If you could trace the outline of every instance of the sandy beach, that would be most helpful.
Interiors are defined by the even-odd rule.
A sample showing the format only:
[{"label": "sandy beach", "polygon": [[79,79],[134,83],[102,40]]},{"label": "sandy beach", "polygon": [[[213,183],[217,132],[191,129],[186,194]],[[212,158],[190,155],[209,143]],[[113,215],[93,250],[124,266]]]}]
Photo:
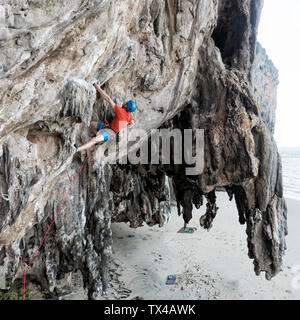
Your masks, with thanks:
[{"label": "sandy beach", "polygon": [[[300,279],[297,283],[293,269],[296,265],[300,265],[300,252],[299,248],[300,238],[300,218],[299,214],[300,202],[292,199],[287,199],[289,235],[287,237],[287,250],[284,259],[283,271],[270,281],[266,280],[263,274],[256,276],[253,269],[253,262],[248,258],[245,226],[239,225],[238,216],[234,201],[230,202],[226,193],[218,192],[217,199],[217,204],[220,209],[210,232],[199,228],[199,217],[204,213],[205,205],[199,210],[194,210],[193,219],[189,226],[198,228],[194,234],[177,234],[178,230],[183,226],[182,218],[177,216],[177,208],[173,208],[171,219],[167,225],[162,228],[145,226],[138,229],[131,229],[125,224],[114,224],[112,228],[114,237],[111,277],[111,282],[107,299],[157,299],[162,300],[183,299],[202,299],[206,300],[225,299],[300,299],[300,290],[292,286],[293,278],[300,287]],[[175,285],[165,285],[166,279],[168,274],[177,274],[177,281]]]}]

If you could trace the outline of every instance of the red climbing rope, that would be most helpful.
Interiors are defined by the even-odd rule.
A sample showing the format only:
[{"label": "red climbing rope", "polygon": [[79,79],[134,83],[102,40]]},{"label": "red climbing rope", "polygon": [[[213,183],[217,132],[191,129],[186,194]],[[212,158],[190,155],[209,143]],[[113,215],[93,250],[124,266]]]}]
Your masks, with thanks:
[{"label": "red climbing rope", "polygon": [[[86,162],[89,157],[91,152],[94,147],[94,144],[89,150],[89,151],[81,167],[73,181],[69,188],[69,189],[58,211],[47,230],[38,248],[33,256],[29,262],[26,266],[24,273],[24,281],[23,296],[23,300],[25,300],[26,284],[26,274],[28,269],[30,265],[33,261],[35,257],[39,251],[47,235],[56,219],[60,212],[69,194],[72,187],[72,186],[78,177],[84,166]],[[105,123],[106,127],[110,124],[105,120]],[[98,137],[100,130],[102,129],[101,127],[97,134]],[[111,135],[109,132],[108,133]]]},{"label": "red climbing rope", "polygon": [[58,211],[47,230],[38,248],[33,256],[27,265],[24,272],[24,281],[23,296],[23,300],[25,300],[26,284],[26,274],[29,267],[32,262],[39,251],[50,229],[55,221],[63,206],[69,194],[72,187],[72,186],[78,177],[84,166],[86,162],[89,157],[91,152],[94,147],[94,144],[89,150],[89,151],[81,167],[73,181],[69,188],[69,189]]}]

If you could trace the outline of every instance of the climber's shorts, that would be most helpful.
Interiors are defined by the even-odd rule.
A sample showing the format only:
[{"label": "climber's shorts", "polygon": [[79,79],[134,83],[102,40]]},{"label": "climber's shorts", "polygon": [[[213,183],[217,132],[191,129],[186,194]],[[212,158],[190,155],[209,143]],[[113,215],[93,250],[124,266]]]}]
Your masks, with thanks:
[{"label": "climber's shorts", "polygon": [[110,123],[106,122],[99,121],[97,124],[97,131],[101,130],[99,129],[104,129],[110,125],[108,124]]},{"label": "climber's shorts", "polygon": [[104,139],[104,141],[112,140],[114,138],[115,134],[115,132],[111,129],[105,128],[107,129],[101,129],[99,132],[98,137],[101,137],[101,135]]}]

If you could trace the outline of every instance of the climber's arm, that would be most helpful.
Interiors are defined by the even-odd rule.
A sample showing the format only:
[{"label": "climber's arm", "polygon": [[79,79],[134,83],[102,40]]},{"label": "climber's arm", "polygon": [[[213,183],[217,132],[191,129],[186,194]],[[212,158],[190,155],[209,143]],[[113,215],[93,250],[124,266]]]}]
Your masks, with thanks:
[{"label": "climber's arm", "polygon": [[97,83],[94,83],[94,86],[99,93],[100,93],[101,97],[107,101],[112,108],[114,108],[115,104],[115,102],[103,91]]}]

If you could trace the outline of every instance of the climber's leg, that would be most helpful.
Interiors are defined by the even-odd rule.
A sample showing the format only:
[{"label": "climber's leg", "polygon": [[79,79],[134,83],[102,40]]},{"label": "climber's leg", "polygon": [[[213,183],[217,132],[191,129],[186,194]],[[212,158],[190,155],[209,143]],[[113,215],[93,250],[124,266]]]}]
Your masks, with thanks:
[{"label": "climber's leg", "polygon": [[106,140],[105,139],[102,135],[97,135],[99,136],[95,137],[89,142],[81,146],[76,150],[79,151],[79,152],[90,148],[94,145],[98,143],[102,143]]},{"label": "climber's leg", "polygon": [[97,144],[102,144],[107,141],[113,139],[115,135],[115,133],[113,130],[109,129],[101,129],[103,130],[99,130],[98,135],[91,140],[91,141],[84,145],[79,147],[76,145],[74,145],[76,149],[76,152],[81,151],[88,149],[94,145]]}]

